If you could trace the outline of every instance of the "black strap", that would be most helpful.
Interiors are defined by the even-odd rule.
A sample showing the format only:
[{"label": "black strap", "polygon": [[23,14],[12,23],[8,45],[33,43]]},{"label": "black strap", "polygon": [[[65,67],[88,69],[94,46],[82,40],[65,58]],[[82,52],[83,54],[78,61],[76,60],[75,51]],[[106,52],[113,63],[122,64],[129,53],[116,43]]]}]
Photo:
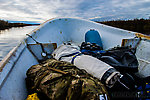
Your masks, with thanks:
[{"label": "black strap", "polygon": [[74,53],[62,56],[57,60],[61,60],[62,57],[68,57],[73,56],[81,52],[76,52]]},{"label": "black strap", "polygon": [[46,53],[42,44],[43,43],[39,43],[41,47],[43,53]]},{"label": "black strap", "polygon": [[73,56],[71,63],[74,64],[74,59],[78,56],[82,55],[82,53],[78,53],[77,55]]},{"label": "black strap", "polygon": [[43,43],[41,43],[34,39],[31,35],[27,34],[25,35],[29,36],[32,40],[33,39],[34,42],[35,40],[36,44],[40,44],[42,51],[42,52],[46,53],[42,44]]}]

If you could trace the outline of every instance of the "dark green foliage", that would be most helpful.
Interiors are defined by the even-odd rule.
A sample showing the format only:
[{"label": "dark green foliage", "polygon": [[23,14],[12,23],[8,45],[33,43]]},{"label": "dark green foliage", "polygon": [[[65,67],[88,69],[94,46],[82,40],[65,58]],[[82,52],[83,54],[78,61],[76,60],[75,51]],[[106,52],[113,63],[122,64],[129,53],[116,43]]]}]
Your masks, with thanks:
[{"label": "dark green foliage", "polygon": [[29,24],[19,23],[9,23],[8,21],[0,20],[0,30],[8,29],[14,27],[18,27],[31,26],[33,24]]},{"label": "dark green foliage", "polygon": [[105,24],[111,26],[123,29],[132,31],[141,33],[145,34],[150,35],[150,19],[134,19],[132,20],[119,20],[113,21],[115,20],[112,21],[98,22],[99,23]]}]

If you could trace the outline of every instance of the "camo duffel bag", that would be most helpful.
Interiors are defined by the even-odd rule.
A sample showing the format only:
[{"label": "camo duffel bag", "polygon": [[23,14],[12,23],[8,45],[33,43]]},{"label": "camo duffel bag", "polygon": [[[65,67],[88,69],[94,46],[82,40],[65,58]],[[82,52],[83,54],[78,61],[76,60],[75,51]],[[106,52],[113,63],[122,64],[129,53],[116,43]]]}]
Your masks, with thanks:
[{"label": "camo duffel bag", "polygon": [[29,94],[36,93],[37,93],[40,100],[47,100],[45,99],[52,100],[107,100],[109,99],[108,94],[104,85],[96,78],[89,74],[84,70],[81,70],[77,68],[77,67],[70,63],[53,59],[49,59],[47,60],[41,64],[31,66],[28,70],[26,74],[27,76],[26,80],[27,88]]}]

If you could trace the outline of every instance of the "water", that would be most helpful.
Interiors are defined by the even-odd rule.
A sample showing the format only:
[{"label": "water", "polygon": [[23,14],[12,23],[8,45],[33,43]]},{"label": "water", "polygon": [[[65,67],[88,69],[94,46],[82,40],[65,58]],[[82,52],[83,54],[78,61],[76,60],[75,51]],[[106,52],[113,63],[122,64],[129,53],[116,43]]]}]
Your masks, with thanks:
[{"label": "water", "polygon": [[37,27],[39,26],[28,26],[26,27],[16,28],[12,28],[8,30],[0,31],[0,61],[8,54],[10,50],[14,48],[15,46],[19,45],[20,41],[24,38],[25,38],[26,34],[30,33],[31,31]]}]

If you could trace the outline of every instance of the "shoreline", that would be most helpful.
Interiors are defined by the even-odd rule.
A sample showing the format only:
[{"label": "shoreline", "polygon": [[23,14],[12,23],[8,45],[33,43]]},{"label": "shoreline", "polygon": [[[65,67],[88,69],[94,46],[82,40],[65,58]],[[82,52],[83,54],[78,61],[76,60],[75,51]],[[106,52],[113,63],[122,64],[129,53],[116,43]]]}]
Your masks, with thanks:
[{"label": "shoreline", "polygon": [[105,21],[101,22],[97,21],[95,22],[107,25],[114,27],[116,27],[122,29],[131,31],[136,32],[138,32],[146,35],[150,35],[150,19],[134,19],[130,20],[119,20]]},{"label": "shoreline", "polygon": [[32,24],[18,23],[9,23],[8,21],[0,20],[0,31],[7,29],[9,29],[15,27],[19,27],[32,26],[36,26],[41,24]]}]

